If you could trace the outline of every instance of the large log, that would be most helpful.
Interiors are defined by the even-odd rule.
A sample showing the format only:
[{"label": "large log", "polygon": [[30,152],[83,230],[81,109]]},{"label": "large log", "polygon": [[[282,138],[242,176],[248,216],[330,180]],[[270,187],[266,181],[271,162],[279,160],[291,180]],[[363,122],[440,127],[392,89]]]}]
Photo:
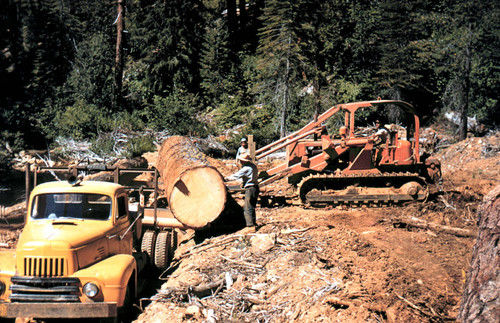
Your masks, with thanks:
[{"label": "large log", "polygon": [[473,251],[471,263],[467,275],[464,291],[462,296],[460,310],[458,320],[461,322],[498,322],[500,315],[500,247],[499,243],[500,237],[500,184],[485,197],[479,213],[479,233]]},{"label": "large log", "polygon": [[203,228],[216,220],[224,210],[227,199],[227,193],[222,176],[216,168],[211,166],[205,155],[193,145],[187,137],[173,136],[166,139],[160,147],[156,166],[162,179],[170,210],[178,221],[189,227],[196,229]]}]

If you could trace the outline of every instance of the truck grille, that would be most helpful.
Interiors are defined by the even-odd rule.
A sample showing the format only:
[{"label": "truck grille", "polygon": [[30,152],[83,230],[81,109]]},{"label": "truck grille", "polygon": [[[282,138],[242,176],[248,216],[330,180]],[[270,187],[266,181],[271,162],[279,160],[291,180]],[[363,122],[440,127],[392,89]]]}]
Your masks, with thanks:
[{"label": "truck grille", "polygon": [[52,277],[58,277],[66,275],[66,262],[65,258],[38,257],[24,257],[24,276]]},{"label": "truck grille", "polygon": [[73,277],[50,278],[38,277],[29,277],[13,276],[11,279],[12,285],[10,286],[11,294],[9,298],[12,302],[79,302],[79,291],[80,279]]}]

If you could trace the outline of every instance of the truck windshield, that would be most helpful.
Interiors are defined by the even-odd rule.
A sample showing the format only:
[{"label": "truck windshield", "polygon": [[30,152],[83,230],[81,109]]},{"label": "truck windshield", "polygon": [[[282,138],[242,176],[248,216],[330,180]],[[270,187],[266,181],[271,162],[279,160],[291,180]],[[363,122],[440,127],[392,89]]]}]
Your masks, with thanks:
[{"label": "truck windshield", "polygon": [[71,193],[54,193],[52,194],[42,194],[34,197],[31,218],[38,220],[41,219],[51,219],[70,218],[96,220],[106,220],[110,218],[111,210],[111,197],[99,194]]}]

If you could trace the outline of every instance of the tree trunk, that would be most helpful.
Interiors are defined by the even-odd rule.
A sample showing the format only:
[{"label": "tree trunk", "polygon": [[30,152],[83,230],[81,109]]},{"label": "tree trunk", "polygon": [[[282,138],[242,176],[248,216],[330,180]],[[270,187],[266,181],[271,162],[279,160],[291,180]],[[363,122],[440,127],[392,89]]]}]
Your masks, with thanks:
[{"label": "tree trunk", "polygon": [[117,34],[116,45],[115,68],[115,72],[114,79],[115,77],[114,100],[114,108],[120,110],[122,107],[122,90],[123,84],[122,80],[123,70],[122,42],[124,26],[124,7],[123,2],[126,0],[118,0],[117,19]]},{"label": "tree trunk", "polygon": [[500,185],[499,185],[485,197],[479,213],[479,233],[474,248],[470,267],[467,276],[464,292],[462,296],[460,310],[458,319],[463,322],[497,322],[499,317],[500,309],[500,248],[499,244],[500,234]]},{"label": "tree trunk", "polygon": [[[245,31],[247,26],[247,20],[248,20],[246,8],[246,0],[239,0],[238,6],[239,8],[239,23],[240,31]],[[247,35],[241,35],[241,33],[239,34],[244,37]]]},{"label": "tree trunk", "polygon": [[238,23],[237,19],[236,10],[236,0],[226,0],[227,12],[227,25],[229,34],[230,44],[231,48],[235,48],[236,44],[236,40],[235,38],[237,34],[237,23]]},{"label": "tree trunk", "polygon": [[225,208],[227,197],[227,193],[222,176],[217,169],[210,165],[205,155],[193,145],[189,139],[177,136],[167,138],[163,143],[159,152],[156,166],[162,179],[169,207],[176,219],[185,225],[195,229],[203,228],[217,219]]},{"label": "tree trunk", "polygon": [[468,124],[467,123],[467,118],[469,107],[470,76],[471,70],[471,66],[472,54],[471,56],[472,28],[470,23],[468,27],[466,47],[464,49],[463,67],[462,78],[462,88],[463,90],[461,94],[463,96],[461,104],[459,111],[460,115],[459,134],[459,140],[465,140],[467,137]]}]

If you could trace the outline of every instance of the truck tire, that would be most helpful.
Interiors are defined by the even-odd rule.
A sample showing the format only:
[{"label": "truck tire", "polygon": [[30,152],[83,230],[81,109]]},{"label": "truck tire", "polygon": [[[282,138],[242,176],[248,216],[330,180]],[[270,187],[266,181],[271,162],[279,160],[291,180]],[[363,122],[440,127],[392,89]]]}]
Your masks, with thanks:
[{"label": "truck tire", "polygon": [[141,245],[141,251],[147,254],[148,258],[148,264],[153,264],[153,262],[155,258],[155,250],[156,236],[156,232],[151,230],[149,230],[144,233]]},{"label": "truck tire", "polygon": [[124,302],[122,306],[117,309],[119,323],[131,318],[129,316],[132,311],[133,298],[132,293],[130,289],[130,286],[127,286]]},{"label": "truck tire", "polygon": [[122,307],[117,308],[117,316],[115,317],[103,318],[99,319],[99,323],[130,323],[135,319],[138,314],[134,313],[133,304],[133,297],[130,285],[128,285],[126,291],[124,302]]},{"label": "truck tire", "polygon": [[163,231],[158,234],[155,247],[155,251],[154,262],[156,267],[161,270],[165,269],[168,267],[170,260],[171,248],[172,240],[172,236],[170,231]]}]

